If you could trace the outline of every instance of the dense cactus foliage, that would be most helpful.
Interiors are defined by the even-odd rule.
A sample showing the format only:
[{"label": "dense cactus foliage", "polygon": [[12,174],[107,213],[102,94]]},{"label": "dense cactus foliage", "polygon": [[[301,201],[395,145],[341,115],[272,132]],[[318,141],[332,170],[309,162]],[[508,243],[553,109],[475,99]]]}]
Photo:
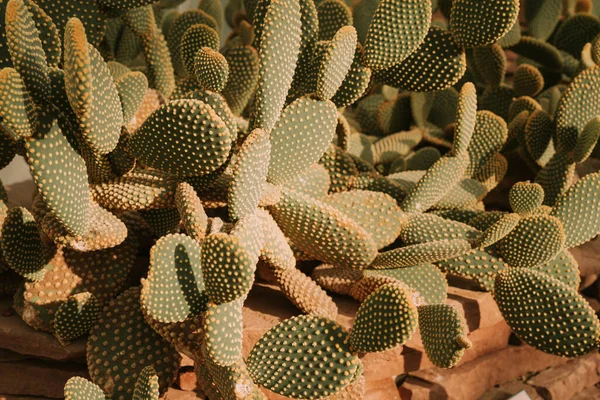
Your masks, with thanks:
[{"label": "dense cactus foliage", "polygon": [[[194,359],[199,386],[212,399],[265,399],[264,388],[292,399],[361,398],[364,387],[361,355],[400,346],[418,330],[430,362],[442,368],[454,367],[471,347],[466,321],[447,300],[447,274],[474,280],[483,290],[490,291],[507,323],[522,340],[544,352],[571,357],[587,353],[600,346],[600,322],[578,290],[579,269],[568,250],[600,234],[600,172],[577,177],[576,165],[600,154],[600,20],[588,10],[575,13],[569,2],[526,0],[520,25],[518,0],[360,0],[351,5],[339,0],[263,0],[231,3],[224,9],[219,0],[202,0],[198,8],[180,12],[174,0],[0,0],[0,168],[18,154],[27,160],[37,190],[31,208],[9,207],[5,191],[0,191],[0,283],[20,277],[14,293],[14,308],[32,328],[52,332],[62,345],[87,334],[87,360],[92,382],[74,377],[65,386],[66,399],[158,399],[175,378],[181,352]],[[243,306],[257,278],[260,267],[303,314],[276,324],[243,357]],[[329,293],[351,296],[361,304],[349,333],[336,320],[338,309]],[[505,50],[520,56],[510,71]],[[492,191],[505,202],[493,208]],[[222,39],[227,23],[232,33]]]}]

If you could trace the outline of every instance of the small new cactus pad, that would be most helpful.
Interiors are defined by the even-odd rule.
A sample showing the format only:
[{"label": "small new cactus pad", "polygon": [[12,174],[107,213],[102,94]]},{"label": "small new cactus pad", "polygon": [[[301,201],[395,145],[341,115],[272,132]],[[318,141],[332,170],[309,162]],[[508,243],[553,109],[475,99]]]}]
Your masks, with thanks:
[{"label": "small new cactus pad", "polygon": [[244,216],[252,214],[258,205],[261,197],[262,187],[261,185],[265,182],[269,165],[271,146],[269,135],[261,129],[254,129],[246,139],[239,150],[233,171],[233,178],[228,193],[228,211],[231,218],[234,221]]},{"label": "small new cactus pad", "polygon": [[65,29],[65,62],[65,83],[66,91],[70,104],[78,119],[81,134],[94,152],[101,154],[107,154],[115,148],[118,142],[123,121],[123,113],[118,91],[107,66],[99,52],[87,42],[86,33],[82,23],[79,19],[73,18],[68,23]]},{"label": "small new cactus pad", "polygon": [[193,69],[196,80],[201,87],[208,90],[219,92],[223,90],[229,78],[229,67],[225,58],[221,53],[208,47],[201,47],[196,53],[194,57],[194,67]]},{"label": "small new cactus pad", "polygon": [[387,269],[418,265],[426,263],[435,262],[465,254],[471,250],[471,245],[468,241],[461,239],[448,239],[406,246],[391,250],[378,254],[369,267],[373,269]]},{"label": "small new cactus pad", "polygon": [[573,150],[573,161],[577,163],[584,162],[592,153],[597,144],[600,137],[600,116],[596,116],[587,123],[578,138],[575,146]]},{"label": "small new cactus pad", "polygon": [[515,93],[519,96],[528,96],[535,97],[544,87],[544,79],[542,74],[535,66],[528,64],[521,64],[516,68],[514,79],[514,87]]},{"label": "small new cactus pad", "polygon": [[0,243],[3,257],[6,262],[15,272],[29,280],[35,281],[41,279],[44,274],[49,251],[44,245],[40,236],[40,232],[32,214],[22,206],[9,210],[4,218],[0,239]]},{"label": "small new cactus pad", "polygon": [[467,48],[483,46],[494,43],[503,36],[508,33],[515,23],[519,13],[519,0],[457,0],[452,3],[449,25],[457,43],[463,47]]},{"label": "small new cactus pad", "polygon": [[21,76],[29,92],[34,100],[38,104],[43,104],[49,96],[50,84],[48,73],[48,67],[46,58],[39,35],[39,33],[31,14],[22,0],[10,0],[6,6],[5,22],[6,30],[6,41],[13,65],[15,69]]},{"label": "small new cactus pad", "polygon": [[134,155],[147,165],[181,177],[203,175],[213,172],[227,160],[232,145],[229,130],[223,121],[210,106],[198,100],[185,99],[171,101],[157,110],[148,118],[131,139],[129,146]]},{"label": "small new cactus pad", "polygon": [[453,221],[437,215],[428,213],[424,214],[416,214],[410,215],[402,227],[400,237],[405,244],[409,245],[448,239],[462,239],[471,240],[477,238],[480,233],[478,230],[464,223]]},{"label": "small new cactus pad", "polygon": [[216,51],[219,47],[220,41],[218,33],[212,28],[205,24],[196,24],[187,29],[181,39],[180,47],[181,45],[181,58],[183,63],[188,74],[193,76],[195,70],[194,66],[195,62],[194,61],[196,54],[201,48],[206,47]]},{"label": "small new cactus pad", "polygon": [[527,215],[532,213],[542,205],[544,197],[544,191],[540,184],[527,182],[518,182],[514,184],[509,193],[509,202],[511,207],[514,212],[523,215]]},{"label": "small new cactus pad", "polygon": [[134,387],[134,391],[132,396],[132,400],[158,400],[160,395],[158,375],[151,364],[142,370],[139,375]]},{"label": "small new cactus pad", "polygon": [[425,212],[446,195],[454,185],[460,181],[469,165],[469,157],[466,155],[460,155],[455,157],[442,157],[433,165],[417,183],[414,189],[408,195],[401,204],[402,210],[409,213],[421,212]]},{"label": "small new cactus pad", "polygon": [[477,117],[477,95],[475,86],[471,83],[467,81],[462,87],[459,93],[456,112],[456,124],[454,132],[454,137],[452,150],[452,154],[456,156],[467,152],[476,125]]},{"label": "small new cactus pad", "polygon": [[65,384],[64,391],[65,400],[106,400],[106,396],[100,387],[82,377],[76,376],[69,379]]},{"label": "small new cactus pad", "polygon": [[587,175],[578,181],[561,196],[558,199],[555,206],[552,210],[551,215],[559,219],[563,226],[566,237],[565,243],[565,247],[569,248],[577,246],[591,239],[600,232],[600,208],[598,204],[598,193],[600,186],[600,173],[593,173]]},{"label": "small new cactus pad", "polygon": [[202,269],[204,281],[206,285],[206,293],[211,301],[217,304],[231,302],[246,295],[253,283],[255,266],[249,253],[238,238],[224,233],[215,233],[206,237],[202,244]]},{"label": "small new cactus pad", "polygon": [[493,290],[495,279],[498,273],[508,267],[508,266],[491,247],[485,250],[474,250],[458,257],[441,261],[436,264],[442,271],[457,275],[466,277],[475,280],[484,290],[491,291]]},{"label": "small new cactus pad", "polygon": [[284,188],[280,202],[270,207],[271,214],[285,235],[302,250],[311,256],[324,262],[335,265],[340,265],[351,268],[362,269],[367,267],[375,257],[377,253],[376,244],[367,231],[340,211],[319,201]]},{"label": "small new cactus pad", "polygon": [[318,40],[331,40],[339,29],[345,26],[352,25],[352,12],[348,6],[344,1],[336,0],[323,0],[317,5],[318,25]]},{"label": "small new cactus pad", "polygon": [[172,58],[174,71],[180,74],[185,74],[185,69],[182,62],[181,51],[182,38],[188,29],[198,24],[204,24],[216,31],[218,30],[216,22],[212,17],[203,11],[198,9],[191,9],[193,10],[188,10],[176,17],[168,32],[165,32],[166,37],[166,41],[168,45],[168,50]]},{"label": "small new cactus pad", "polygon": [[201,249],[199,244],[189,237],[181,234],[172,234],[160,238],[152,248],[150,252],[150,264],[147,278],[143,282],[141,294],[141,304],[145,313],[149,314],[154,319],[160,322],[181,322],[188,318],[198,315],[206,309],[207,297],[205,293],[205,285],[201,263]]},{"label": "small new cactus pad", "polygon": [[198,242],[205,237],[208,223],[208,217],[204,209],[200,200],[192,186],[186,182],[182,182],[177,185],[175,196],[175,204],[181,217],[181,221],[186,231],[187,235]]},{"label": "small new cactus pad", "polygon": [[235,364],[241,357],[243,332],[242,309],[243,300],[239,299],[234,301],[217,305],[213,303],[209,303],[208,308],[204,316],[204,326],[207,354],[212,363],[222,366],[229,366]]},{"label": "small new cactus pad", "polygon": [[378,80],[391,86],[411,91],[439,91],[452,86],[463,76],[466,70],[466,56],[463,48],[457,45],[451,33],[435,26],[431,26],[424,40],[415,51],[402,62],[381,70],[375,70],[374,77]]},{"label": "small new cactus pad", "polygon": [[53,321],[53,333],[62,345],[68,345],[71,341],[87,334],[95,324],[99,313],[101,309],[100,305],[94,295],[88,292],[84,292],[75,294],[69,297],[67,301],[60,306],[56,312]]},{"label": "small new cactus pad", "polygon": [[342,327],[327,318],[315,316],[297,316],[283,321],[264,334],[253,347],[247,360],[248,370],[254,382],[276,393],[294,398],[316,399],[334,395],[352,382],[360,366],[360,361],[357,356],[353,355],[349,345],[348,335]]},{"label": "small new cactus pad", "polygon": [[[318,58],[318,69],[316,90],[315,95],[322,100],[328,100],[333,97],[340,87],[352,64],[357,44],[356,30],[351,26],[343,26],[333,37],[328,43],[327,41]],[[324,0],[328,2],[333,0]]]},{"label": "small new cactus pad", "polygon": [[569,357],[573,357],[587,353],[596,347],[600,338],[600,325],[594,312],[585,299],[574,290],[563,283],[543,273],[525,268],[506,268],[496,279],[493,295],[504,318],[514,332],[526,343],[540,350],[552,354]]},{"label": "small new cactus pad", "polygon": [[475,127],[467,150],[470,158],[470,165],[468,169],[471,175],[477,171],[482,167],[502,149],[508,137],[508,129],[505,121],[490,111],[477,111]]},{"label": "small new cactus pad", "polygon": [[[364,43],[365,47],[365,52],[363,56],[363,63],[371,69],[384,69],[400,63],[413,53],[424,40],[428,30],[432,11],[431,2],[427,0],[412,0],[404,2],[399,2],[392,0],[383,0],[378,6],[370,22]],[[410,26],[411,30],[404,30],[405,26]]]},{"label": "small new cactus pad", "polygon": [[263,23],[263,31],[260,36],[258,88],[255,99],[253,120],[252,124],[253,128],[262,128],[266,131],[271,131],[275,124],[284,105],[287,93],[291,85],[300,46],[301,32],[301,21],[300,6],[297,1],[287,0],[274,0],[269,3]]},{"label": "small new cactus pad", "polygon": [[518,224],[499,244],[499,249],[502,256],[509,265],[516,267],[532,267],[550,260],[554,258],[565,246],[565,235],[562,223],[555,217],[541,214],[528,216],[521,219]]},{"label": "small new cactus pad", "polygon": [[382,248],[394,242],[400,233],[404,219],[404,215],[393,198],[387,194],[362,190],[335,193],[326,197],[321,201],[336,208],[359,224],[362,227],[371,235],[378,248]]},{"label": "small new cactus pad", "polygon": [[406,342],[416,330],[418,323],[417,309],[414,303],[412,294],[403,285],[387,284],[380,287],[368,296],[358,309],[350,337],[350,345],[353,350],[363,352],[376,352],[390,349]]},{"label": "small new cactus pad", "polygon": [[337,112],[334,104],[330,100],[322,101],[305,97],[301,97],[293,102],[284,109],[270,134],[271,150],[267,180],[272,184],[281,185],[294,179],[304,172],[320,158],[326,150],[334,135],[337,122]]},{"label": "small new cactus pad", "polygon": [[429,305],[423,305],[418,307],[418,318],[421,337],[427,356],[434,365],[441,368],[450,368],[457,364],[464,354],[465,350],[472,347],[472,343],[467,337],[467,328],[465,320],[454,306],[447,304],[431,304]]},{"label": "small new cactus pad", "polygon": [[519,214],[513,213],[509,213],[504,215],[497,221],[487,228],[477,240],[476,242],[476,246],[482,248],[488,247],[498,242],[506,236],[516,227],[520,220]]},{"label": "small new cactus pad", "polygon": [[99,315],[97,323],[91,330],[86,349],[88,368],[92,380],[104,390],[108,396],[114,399],[127,400],[132,396],[137,378],[145,367],[152,364],[158,376],[160,390],[163,394],[176,377],[181,358],[173,346],[159,335],[146,323],[139,304],[140,300],[140,287],[133,287],[124,292],[109,303]]},{"label": "small new cactus pad", "polygon": [[89,219],[90,207],[90,194],[84,160],[78,155],[68,142],[58,125],[54,124],[41,138],[34,137],[26,139],[25,144],[27,152],[27,158],[33,179],[44,201],[56,219],[70,233],[76,235],[84,235],[88,230],[90,223]]},{"label": "small new cactus pad", "polygon": [[32,124],[31,118],[34,112],[33,105],[19,73],[15,69],[7,67],[0,71],[0,117],[2,120],[3,130],[7,131],[13,138],[20,138],[32,136]]}]

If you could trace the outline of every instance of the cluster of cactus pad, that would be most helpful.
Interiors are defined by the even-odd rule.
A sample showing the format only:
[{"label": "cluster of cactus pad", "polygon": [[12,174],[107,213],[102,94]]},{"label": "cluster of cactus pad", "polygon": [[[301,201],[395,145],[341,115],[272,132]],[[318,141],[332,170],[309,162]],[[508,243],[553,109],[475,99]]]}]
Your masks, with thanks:
[{"label": "cluster of cactus pad", "polygon": [[[0,292],[14,294],[14,309],[35,329],[52,332],[63,345],[88,334],[87,361],[92,382],[73,377],[64,388],[67,400],[158,399],[175,378],[182,353],[194,359],[199,385],[210,399],[266,399],[263,388],[296,399],[360,399],[365,391],[360,355],[401,346],[418,330],[428,357],[437,367],[452,368],[471,346],[464,317],[447,302],[447,273],[470,279],[493,295],[505,320],[520,339],[543,352],[570,357],[588,353],[600,346],[600,322],[578,290],[580,270],[568,251],[600,233],[600,172],[576,180],[575,165],[600,152],[600,22],[589,1],[529,0],[522,2],[526,29],[520,26],[518,0],[360,0],[350,6],[339,0],[231,0],[224,9],[219,0],[202,0],[196,9],[178,12],[179,0],[0,0],[0,169],[18,154],[26,158],[37,189],[31,208],[9,207],[5,190],[0,191]],[[302,313],[273,326],[243,358],[243,305],[258,275],[270,278]],[[528,181],[514,182],[509,194],[510,210],[485,210],[483,198],[502,183],[513,159],[532,176]],[[351,296],[361,303],[350,333],[336,322],[337,306],[327,292]],[[519,55],[516,71],[507,79],[505,50]],[[225,23],[233,32],[221,43]],[[317,265],[309,273],[298,265]]]}]

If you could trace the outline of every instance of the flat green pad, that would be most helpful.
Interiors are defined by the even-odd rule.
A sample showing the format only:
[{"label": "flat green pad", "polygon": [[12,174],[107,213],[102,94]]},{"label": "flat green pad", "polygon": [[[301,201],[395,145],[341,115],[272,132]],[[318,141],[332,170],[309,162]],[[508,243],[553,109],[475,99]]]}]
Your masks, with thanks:
[{"label": "flat green pad", "polygon": [[313,164],[306,172],[295,179],[284,184],[285,187],[295,190],[312,197],[318,199],[325,197],[328,193],[330,188],[330,179],[329,172],[321,164]]},{"label": "flat green pad", "polygon": [[28,137],[32,135],[32,117],[34,112],[33,105],[26,88],[20,75],[15,69],[7,67],[0,71],[0,117],[3,131],[7,131],[14,139]]},{"label": "flat green pad", "polygon": [[364,272],[346,268],[333,266],[326,264],[321,264],[320,266],[316,267],[311,275],[311,277],[315,282],[328,291],[344,295],[349,295],[354,285],[364,278]]},{"label": "flat green pad", "polygon": [[415,51],[407,57],[404,61],[381,70],[375,70],[374,76],[378,81],[394,87],[410,91],[422,92],[443,90],[452,86],[463,76],[466,70],[466,56],[463,48],[457,45],[451,33],[435,26],[431,26],[424,40]]},{"label": "flat green pad", "polygon": [[587,123],[579,136],[576,144],[573,150],[573,160],[577,163],[583,162],[588,159],[594,150],[600,137],[600,115],[592,119]]},{"label": "flat green pad", "polygon": [[221,92],[227,83],[229,76],[229,67],[226,58],[219,52],[208,47],[201,47],[196,53],[194,57],[194,67],[193,69],[196,80],[201,87],[208,90],[216,92]]},{"label": "flat green pad", "polygon": [[556,135],[557,141],[554,146],[559,150],[570,151],[576,146],[577,139],[586,125],[591,119],[600,114],[600,104],[597,100],[596,94],[600,88],[600,67],[593,67],[584,70],[574,78],[561,98],[557,108],[555,117],[556,125]]},{"label": "flat green pad", "polygon": [[241,358],[242,352],[243,327],[242,312],[243,299],[239,299],[234,301],[217,305],[210,303],[204,317],[204,325],[207,354],[211,362],[220,366],[229,366],[234,364]]},{"label": "flat green pad", "polygon": [[142,44],[146,61],[148,65],[147,76],[150,87],[155,89],[162,94],[165,98],[169,98],[175,88],[175,79],[173,67],[171,62],[165,62],[165,60],[171,60],[171,56],[169,52],[167,44],[163,35],[158,30],[152,35],[142,37]]},{"label": "flat green pad", "polygon": [[42,46],[47,59],[47,63],[51,66],[58,66],[61,61],[62,49],[61,38],[57,28],[53,21],[37,3],[31,0],[24,0],[24,3],[27,7],[35,23],[35,25],[39,32],[39,37],[42,43]]},{"label": "flat green pad", "polygon": [[475,67],[479,77],[487,84],[493,86],[498,86],[504,82],[507,61],[505,53],[501,46],[496,43],[492,44],[493,45],[478,47],[473,50],[473,58]]},{"label": "flat green pad", "polygon": [[106,396],[100,387],[84,378],[76,376],[69,379],[65,384],[64,391],[65,400],[106,400]]},{"label": "flat green pad", "polygon": [[364,270],[364,276],[381,276],[394,278],[401,282],[419,295],[424,300],[426,304],[442,303],[446,300],[448,285],[445,276],[438,268],[431,264],[423,264],[414,266],[382,270]]},{"label": "flat green pad", "polygon": [[452,154],[455,155],[465,154],[468,150],[477,121],[477,93],[474,84],[467,82],[462,87],[458,97],[456,113],[456,124],[454,132],[454,137],[452,150]]},{"label": "flat green pad", "polygon": [[581,54],[585,44],[591,42],[600,32],[600,20],[597,16],[588,14],[580,13],[580,14],[571,16],[563,20],[557,29],[553,39],[553,44],[559,49],[565,51],[577,59],[581,58]]},{"label": "flat green pad", "polygon": [[123,114],[119,93],[108,68],[99,52],[87,42],[86,33],[81,22],[77,19],[72,19],[65,28],[65,87],[70,104],[78,119],[81,134],[95,153],[106,154],[115,149],[120,136]]},{"label": "flat green pad", "polygon": [[458,239],[473,240],[481,234],[478,230],[466,224],[429,213],[425,214],[416,214],[410,215],[402,227],[400,237],[405,244],[409,245],[449,239]]},{"label": "flat green pad", "polygon": [[201,201],[197,195],[193,187],[188,182],[182,182],[177,185],[175,196],[175,204],[181,217],[181,221],[188,236],[199,242],[205,237],[208,223],[208,217],[204,209]]},{"label": "flat green pad", "polygon": [[473,346],[467,336],[467,328],[465,320],[458,312],[454,306],[447,304],[431,304],[418,307],[418,318],[421,337],[427,356],[434,365],[441,368],[450,368],[456,365],[464,354],[465,350]]},{"label": "flat green pad", "polygon": [[5,22],[6,26],[6,41],[14,69],[20,74],[29,92],[34,100],[38,104],[43,104],[49,96],[50,83],[46,58],[39,35],[39,33],[31,14],[22,0],[10,0],[6,6]]},{"label": "flat green pad", "polygon": [[542,74],[535,66],[528,64],[521,64],[516,69],[514,77],[514,87],[515,93],[519,96],[529,96],[534,97],[544,88],[544,79]]},{"label": "flat green pad", "polygon": [[549,114],[543,110],[535,110],[530,115],[525,126],[524,135],[526,149],[533,160],[540,165],[543,166],[548,163],[548,159],[552,156],[553,150],[553,145],[551,141],[555,131],[555,126],[554,122]]},{"label": "flat green pad", "polygon": [[531,36],[541,40],[547,40],[554,30],[560,19],[562,6],[561,0],[544,0],[542,1],[525,1],[523,4],[525,18],[527,22],[528,32]]},{"label": "flat green pad", "polygon": [[278,394],[294,398],[317,399],[333,395],[351,383],[355,377],[360,365],[358,357],[350,349],[348,335],[342,327],[327,318],[315,316],[297,316],[283,321],[264,334],[253,347],[247,360],[248,370],[254,382]]},{"label": "flat green pad", "polygon": [[510,213],[504,215],[497,221],[487,228],[477,240],[476,246],[483,249],[492,245],[503,239],[505,237],[518,225],[521,217],[515,213]]},{"label": "flat green pad", "polygon": [[158,400],[160,395],[159,384],[158,376],[152,365],[151,365],[144,368],[140,373],[136,382],[133,393],[132,400]]},{"label": "flat green pad", "polygon": [[20,275],[29,280],[36,281],[41,279],[46,271],[45,269],[48,258],[47,250],[40,236],[40,232],[32,214],[23,207],[18,207],[12,209],[7,212],[2,225],[2,229],[0,239],[0,243],[4,260],[8,263],[9,267]]},{"label": "flat green pad", "polygon": [[318,25],[318,40],[331,40],[342,27],[352,25],[352,11],[344,1],[338,0],[323,0],[317,5]]},{"label": "flat green pad", "polygon": [[207,47],[218,51],[220,41],[218,33],[212,28],[205,24],[196,24],[187,29],[181,39],[180,48],[182,61],[188,74],[189,75],[194,76],[194,58],[199,49],[203,47]]},{"label": "flat green pad", "polygon": [[355,221],[370,234],[376,244],[377,248],[382,248],[394,242],[400,233],[405,216],[398,206],[395,200],[390,196],[384,193],[358,190],[353,191],[334,193],[322,199],[323,202],[337,209]]},{"label": "flat green pad", "polygon": [[519,1],[515,0],[457,0],[452,3],[450,19],[449,23],[450,29],[459,45],[466,48],[477,47],[492,44],[509,32],[515,23],[519,13]]},{"label": "flat green pad", "polygon": [[141,304],[145,313],[150,315],[155,320],[168,323],[181,322],[188,318],[198,315],[206,309],[207,298],[205,292],[205,285],[201,263],[201,250],[200,245],[188,236],[180,234],[172,234],[160,238],[150,251],[150,265],[147,279],[143,280],[141,295]]},{"label": "flat green pad", "polygon": [[361,58],[363,53],[363,49],[361,45],[357,44],[353,59],[349,70],[336,93],[331,99],[338,108],[347,106],[353,104],[359,99],[361,98],[368,88],[371,78],[372,71],[368,67],[364,67],[361,62]]},{"label": "flat green pad", "polygon": [[84,161],[69,144],[59,127],[55,124],[49,130],[43,138],[28,138],[25,142],[27,154],[27,159],[33,179],[42,197],[54,216],[67,231],[74,235],[83,235],[89,230],[90,196],[86,168]]},{"label": "flat green pad", "polygon": [[160,392],[164,393],[177,375],[181,358],[173,346],[152,329],[144,320],[144,315],[140,307],[140,287],[133,287],[122,293],[108,304],[100,314],[97,323],[91,330],[86,351],[88,367],[92,380],[104,390],[106,394],[114,399],[129,399],[133,394],[137,379],[146,366],[152,365],[156,371],[159,379]]},{"label": "flat green pad", "polygon": [[411,191],[401,204],[402,210],[409,213],[421,212],[425,212],[445,196],[462,178],[469,164],[469,158],[465,155],[461,155],[456,157],[442,157],[433,165],[417,183],[416,187]]},{"label": "flat green pad", "polygon": [[485,250],[475,250],[455,258],[436,263],[437,267],[441,269],[442,271],[472,279],[483,289],[487,291],[493,291],[495,279],[498,273],[508,267],[508,266],[491,247]]},{"label": "flat green pad", "polygon": [[142,125],[130,141],[130,149],[134,155],[147,165],[181,177],[205,175],[216,170],[227,160],[232,145],[229,130],[223,121],[210,106],[198,100],[185,99],[171,101],[154,112]]},{"label": "flat green pad", "polygon": [[274,269],[281,270],[295,268],[296,262],[293,252],[285,237],[270,214],[265,209],[257,209],[256,214],[261,224],[261,230],[263,235],[262,246],[260,256],[261,261],[265,262],[270,267]]},{"label": "flat green pad", "polygon": [[471,176],[479,170],[503,148],[508,136],[508,131],[506,123],[502,118],[489,111],[477,111],[476,121],[472,137],[467,150],[470,158],[470,165],[468,169]]},{"label": "flat green pad", "polygon": [[327,149],[335,133],[335,128],[337,124],[337,111],[334,104],[329,101],[322,101],[305,97],[301,97],[293,102],[284,109],[270,135],[271,145],[271,152],[267,179],[271,184],[280,185],[293,180],[304,172],[320,158]]},{"label": "flat green pad", "polygon": [[565,247],[565,234],[561,221],[555,217],[541,214],[543,215],[532,215],[521,219],[518,224],[499,244],[499,249],[502,256],[507,263],[514,267],[532,267],[546,262],[554,258]]},{"label": "flat green pad", "polygon": [[271,214],[285,235],[304,252],[317,259],[329,264],[343,266],[348,268],[363,269],[369,265],[377,254],[377,246],[369,233],[350,218],[338,210],[317,200],[288,189],[283,189],[281,201],[270,208]]},{"label": "flat green pad", "polygon": [[250,46],[234,46],[223,49],[223,54],[227,61],[230,69],[230,75],[227,84],[222,92],[233,113],[238,116],[243,112],[250,99],[254,94],[258,82],[259,66],[259,58],[256,49]]},{"label": "flat green pad", "polygon": [[301,31],[301,21],[300,6],[297,1],[289,0],[273,0],[269,3],[263,23],[263,30],[260,36],[258,89],[256,94],[252,124],[252,128],[260,128],[270,132],[278,119],[285,102],[286,96],[291,84],[300,47]]},{"label": "flat green pad", "polygon": [[518,182],[514,184],[509,193],[509,202],[512,210],[516,213],[523,215],[527,215],[532,213],[542,205],[544,198],[544,191],[540,184],[527,182]]},{"label": "flat green pad", "polygon": [[[431,1],[425,0],[413,0],[400,2],[393,0],[383,0],[377,7],[370,23],[364,44],[365,48],[363,64],[373,69],[384,69],[400,63],[413,53],[424,40],[428,30],[432,11]],[[408,25],[412,28],[407,30]]]},{"label": "flat green pad", "polygon": [[141,105],[148,89],[148,80],[144,74],[136,71],[137,72],[129,72],[119,77],[115,82],[121,103],[123,114],[123,124],[129,123],[134,116]]},{"label": "flat green pad", "polygon": [[534,270],[550,276],[558,280],[578,292],[581,280],[579,267],[576,259],[572,256],[568,250],[564,249],[553,259],[541,265],[531,268]]},{"label": "flat green pad", "polygon": [[101,307],[94,295],[88,292],[73,294],[69,299],[58,308],[53,320],[54,335],[64,347],[72,341],[87,334],[94,325],[101,310]]},{"label": "flat green pad", "polygon": [[206,288],[206,293],[211,301],[217,304],[231,302],[241,298],[250,290],[254,280],[254,271],[256,267],[252,260],[250,249],[245,247],[240,238],[222,233],[216,233],[206,237],[202,244],[202,270]]},{"label": "flat green pad", "polygon": [[600,231],[600,207],[598,203],[600,198],[599,194],[600,190],[600,173],[593,173],[587,175],[578,181],[561,196],[557,200],[556,204],[551,213],[551,215],[559,219],[563,226],[566,237],[565,243],[565,247],[569,248],[578,246],[595,237]]},{"label": "flat green pad", "polygon": [[228,210],[230,218],[234,221],[245,216],[253,213],[258,206],[262,193],[262,185],[266,182],[266,178],[269,165],[271,146],[269,134],[261,129],[254,129],[246,139],[240,148],[233,169],[233,178],[228,191]]},{"label": "flat green pad", "polygon": [[600,326],[598,318],[585,299],[574,290],[563,283],[545,274],[525,268],[508,268],[498,275],[493,294],[503,316],[515,334],[528,344],[547,353],[569,357],[573,357],[588,353],[597,346],[600,335]]},{"label": "flat green pad", "polygon": [[412,294],[401,285],[387,284],[380,287],[368,296],[358,309],[350,337],[350,345],[355,351],[366,352],[376,352],[390,349],[406,342],[416,330],[418,323],[417,309],[414,303]]},{"label": "flat green pad", "polygon": [[391,269],[410,266],[441,261],[468,253],[471,249],[471,245],[467,240],[461,239],[447,239],[402,247],[384,252],[378,254],[369,267],[373,269]]},{"label": "flat green pad", "polygon": [[322,100],[328,100],[332,98],[340,87],[351,66],[357,44],[356,31],[352,26],[345,26],[336,33],[332,40],[326,43],[319,55],[319,61],[317,77],[316,96]]}]

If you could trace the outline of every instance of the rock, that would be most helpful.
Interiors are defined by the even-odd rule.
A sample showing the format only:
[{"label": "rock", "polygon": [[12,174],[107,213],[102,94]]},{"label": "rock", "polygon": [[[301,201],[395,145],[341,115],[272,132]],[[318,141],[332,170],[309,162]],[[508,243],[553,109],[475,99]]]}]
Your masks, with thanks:
[{"label": "rock", "polygon": [[197,387],[197,380],[196,375],[194,371],[194,366],[185,366],[180,368],[178,375],[176,379],[175,384],[182,390],[186,391],[190,391],[199,390]]},{"label": "rock", "polygon": [[569,249],[569,251],[577,261],[582,276],[595,275],[600,274],[600,236],[598,236],[593,239],[575,248]]},{"label": "rock", "polygon": [[578,393],[600,381],[600,354],[594,352],[570,361],[566,363],[541,372],[527,381],[528,384],[536,388],[538,393],[546,400],[554,400],[570,398],[574,393]]},{"label": "rock", "polygon": [[382,399],[391,400],[400,400],[401,398],[396,385],[394,377],[390,377],[380,380],[367,380],[365,386],[365,393],[364,400],[378,400]]},{"label": "rock", "polygon": [[207,398],[203,393],[199,392],[186,391],[180,390],[173,388],[169,388],[167,392],[161,397],[161,400],[197,400],[199,399],[206,400]]},{"label": "rock", "polygon": [[472,331],[494,325],[503,320],[503,318],[495,302],[492,297],[491,293],[487,292],[475,291],[449,286],[448,291],[448,298],[447,303],[454,305],[462,311],[468,325],[469,331]]},{"label": "rock", "polygon": [[596,386],[592,386],[588,388],[587,388],[581,392],[572,397],[571,400],[596,400],[600,399],[600,388]]},{"label": "rock", "polygon": [[479,400],[507,400],[511,398],[519,393],[524,392],[528,395],[531,400],[543,400],[543,398],[537,393],[535,388],[519,380],[515,380],[501,385],[499,387],[495,387],[485,392],[483,396],[481,396]]}]

